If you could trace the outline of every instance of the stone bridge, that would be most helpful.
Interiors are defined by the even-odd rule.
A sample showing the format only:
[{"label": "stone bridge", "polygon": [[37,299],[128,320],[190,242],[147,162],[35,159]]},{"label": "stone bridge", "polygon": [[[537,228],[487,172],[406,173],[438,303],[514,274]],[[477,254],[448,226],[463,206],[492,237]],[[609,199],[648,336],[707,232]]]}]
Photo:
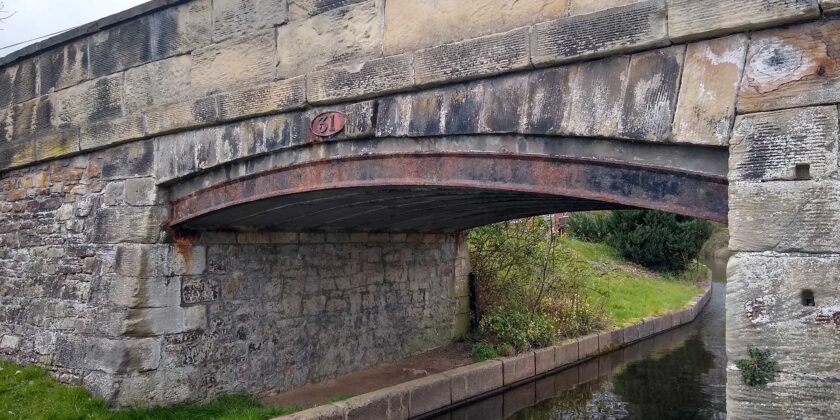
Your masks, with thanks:
[{"label": "stone bridge", "polygon": [[830,16],[840,5],[836,0],[472,0],[156,0],[20,50],[0,60],[0,354],[15,361],[44,365],[65,382],[80,383],[117,404],[167,404],[231,393],[289,389],[446,344],[466,330],[468,254],[462,233],[467,228],[507,219],[563,211],[628,208],[652,208],[729,223],[735,255],[729,266],[727,344],[730,361],[745,357],[749,344],[770,349],[779,361],[779,379],[765,388],[747,388],[730,368],[726,402],[732,418],[812,416],[840,411],[840,288],[840,191],[837,148],[840,93],[840,22]]}]

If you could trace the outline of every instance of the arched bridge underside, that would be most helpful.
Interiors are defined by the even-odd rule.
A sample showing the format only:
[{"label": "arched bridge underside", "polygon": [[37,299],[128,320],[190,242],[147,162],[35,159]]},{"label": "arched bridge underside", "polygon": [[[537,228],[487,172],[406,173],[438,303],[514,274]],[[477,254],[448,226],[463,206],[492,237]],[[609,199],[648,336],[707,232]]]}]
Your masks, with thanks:
[{"label": "arched bridge underside", "polygon": [[[652,166],[634,162],[579,157],[540,155],[511,152],[437,152],[372,155],[367,147],[367,154],[315,160],[247,175],[208,187],[174,200],[171,225],[176,228],[203,229],[257,227],[291,231],[455,232],[468,228],[514,218],[557,212],[613,209],[634,207],[651,208],[723,222],[727,219],[727,182],[725,176]],[[726,168],[727,154],[719,151],[693,150],[707,159],[701,160],[708,167]],[[662,156],[668,149],[631,144],[639,156]],[[690,155],[683,150],[671,163],[686,167],[692,165],[687,162],[673,162]],[[586,155],[588,141],[579,141],[578,153]],[[539,143],[564,140],[536,138],[527,141]],[[412,138],[401,142],[417,143]],[[469,139],[476,144],[483,139]]]}]

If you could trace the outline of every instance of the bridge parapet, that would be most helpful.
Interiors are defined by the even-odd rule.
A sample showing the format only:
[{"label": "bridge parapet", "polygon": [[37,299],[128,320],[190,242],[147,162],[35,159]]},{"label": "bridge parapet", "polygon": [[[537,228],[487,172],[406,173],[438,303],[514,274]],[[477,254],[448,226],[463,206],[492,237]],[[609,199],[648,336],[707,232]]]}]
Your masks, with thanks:
[{"label": "bridge parapet", "polygon": [[[714,1],[699,12],[691,1],[661,0],[596,2],[588,0],[551,1],[531,0],[504,7],[507,13],[487,13],[491,4],[463,4],[453,1],[323,1],[257,2],[192,0],[152,2],[121,18],[107,19],[7,58],[0,72],[0,171],[115,144],[248,117],[367,98],[516,71],[659,47],[678,42],[818,17],[820,10],[815,0],[760,2],[762,13],[754,13],[759,1]],[[642,85],[649,70],[670,72],[663,88],[678,86],[685,47],[675,47],[654,57],[615,60],[611,65],[584,65],[572,84],[605,83],[608,94],[623,95],[624,84],[640,88],[638,102],[661,95],[655,108],[661,113],[678,105],[668,89]],[[683,81],[697,82],[712,71],[718,76],[707,84],[721,90],[741,71],[746,39],[689,47]],[[690,102],[687,95],[677,126],[686,141],[725,145],[725,128],[733,110]],[[441,23],[436,31],[406,31],[416,16]],[[656,133],[629,137],[662,140],[669,130],[659,125]],[[728,114],[713,121],[693,115],[697,111]],[[639,108],[635,120],[662,119]],[[689,83],[685,92],[698,92]]]}]

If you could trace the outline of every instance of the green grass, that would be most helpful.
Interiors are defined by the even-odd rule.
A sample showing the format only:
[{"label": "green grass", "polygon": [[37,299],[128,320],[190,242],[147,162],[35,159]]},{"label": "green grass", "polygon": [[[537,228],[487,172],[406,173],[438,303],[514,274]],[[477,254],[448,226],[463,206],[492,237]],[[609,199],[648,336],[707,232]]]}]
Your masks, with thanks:
[{"label": "green grass", "polygon": [[272,408],[264,407],[252,397],[242,395],[223,397],[208,403],[178,406],[167,408],[136,409],[111,411],[103,399],[93,397],[82,387],[59,384],[43,369],[34,366],[22,367],[13,363],[0,360],[0,419],[32,419],[59,420],[92,419],[138,420],[142,419],[173,420],[217,419],[224,420],[262,420],[299,411],[294,408]]},{"label": "green grass", "polygon": [[588,285],[594,298],[603,297],[606,314],[609,320],[616,325],[622,325],[639,321],[644,317],[661,315],[671,310],[683,308],[691,299],[702,291],[696,280],[706,272],[706,268],[696,264],[694,269],[677,276],[655,273],[645,270],[622,259],[613,248],[605,244],[584,242],[569,238],[561,238],[562,244],[571,249],[584,261],[589,263],[593,271],[599,275],[592,276]]}]

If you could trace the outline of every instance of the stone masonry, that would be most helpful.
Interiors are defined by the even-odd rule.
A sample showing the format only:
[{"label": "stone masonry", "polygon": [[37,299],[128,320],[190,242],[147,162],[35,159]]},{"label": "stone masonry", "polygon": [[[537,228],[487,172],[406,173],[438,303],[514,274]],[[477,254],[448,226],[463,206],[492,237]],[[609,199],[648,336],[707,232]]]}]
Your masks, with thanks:
[{"label": "stone masonry", "polygon": [[[746,388],[731,362],[727,405],[731,418],[816,416],[840,410],[838,335],[838,138],[840,2],[833,0],[475,0],[156,0],[52,38],[0,58],[0,353],[5,358],[47,367],[65,382],[81,383],[117,404],[169,404],[232,392],[290,388],[446,343],[464,329],[468,254],[458,231],[477,224],[553,210],[646,207],[723,220],[728,212],[734,256],[729,271],[727,348],[730,361],[744,357],[748,345],[770,349],[779,360],[780,378],[763,389]],[[308,124],[322,111],[340,111],[348,121],[342,132],[324,139],[313,135]]]},{"label": "stone masonry", "polygon": [[466,327],[466,266],[463,239],[453,235],[214,232],[195,237],[172,237],[158,227],[167,218],[166,195],[149,178],[153,153],[148,144],[136,143],[14,171],[3,177],[0,202],[0,354],[20,363],[35,363],[51,369],[62,382],[81,384],[121,405],[169,404],[227,393],[289,389],[443,345]]}]

